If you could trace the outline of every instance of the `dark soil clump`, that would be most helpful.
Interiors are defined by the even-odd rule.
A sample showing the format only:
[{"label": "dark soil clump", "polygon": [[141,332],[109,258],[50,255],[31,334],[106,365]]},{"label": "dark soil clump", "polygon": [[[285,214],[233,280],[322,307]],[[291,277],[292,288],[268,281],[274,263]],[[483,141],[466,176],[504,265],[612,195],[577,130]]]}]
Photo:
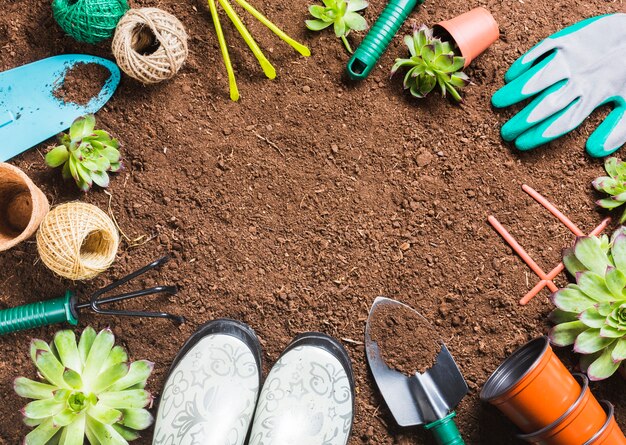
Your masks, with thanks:
[{"label": "dark soil clump", "polygon": [[433,332],[432,326],[416,312],[405,306],[384,304],[378,306],[370,322],[370,331],[372,340],[377,342],[384,360],[389,367],[410,376],[417,372],[423,373],[433,366],[441,349]]},{"label": "dark soil clump", "polygon": [[100,64],[92,63],[78,63],[66,71],[63,81],[57,86],[53,92],[54,96],[66,103],[72,103],[80,105],[86,105],[90,100],[98,95],[106,81],[110,76],[109,70]]}]

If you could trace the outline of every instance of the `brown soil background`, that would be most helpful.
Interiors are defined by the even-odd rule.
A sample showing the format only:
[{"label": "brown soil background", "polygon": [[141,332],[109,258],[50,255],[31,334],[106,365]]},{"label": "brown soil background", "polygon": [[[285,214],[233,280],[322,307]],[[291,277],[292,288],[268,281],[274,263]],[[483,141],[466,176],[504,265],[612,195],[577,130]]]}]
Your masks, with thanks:
[{"label": "brown soil background", "polygon": [[74,103],[80,105],[86,105],[94,97],[96,97],[111,74],[108,69],[98,64],[88,63],[78,63],[66,71],[63,75],[62,79],[53,91],[53,95],[62,101],[68,103]]},{"label": "brown soil background", "polygon": [[[427,1],[410,20],[432,24],[480,5],[488,7],[500,24],[503,37],[467,71],[475,84],[466,89],[464,105],[454,106],[434,96],[418,103],[401,93],[401,78],[387,79],[394,58],[406,54],[398,37],[368,80],[354,86],[341,78],[348,56],[331,32],[311,33],[304,29],[308,1],[257,0],[253,3],[290,34],[310,45],[314,56],[302,59],[254,20],[246,22],[279,71],[276,81],[266,80],[232,27],[226,26],[242,95],[240,104],[228,101],[226,77],[207,9],[202,1],[132,1],[132,6],[159,6],[177,15],[189,30],[191,53],[187,64],[175,80],[147,88],[126,77],[110,102],[97,116],[99,125],[121,140],[126,169],[113,177],[110,196],[99,190],[84,196],[43,163],[44,144],[13,160],[41,186],[54,205],[78,198],[112,210],[127,238],[112,269],[91,282],[74,284],[55,277],[39,262],[33,240],[0,255],[0,308],[57,296],[70,286],[86,297],[91,291],[171,251],[175,258],[159,273],[138,281],[141,286],[176,282],[182,289],[178,296],[131,303],[127,306],[158,308],[185,315],[190,321],[179,328],[165,321],[97,317],[84,313],[80,325],[112,326],[120,343],[128,347],[134,359],[146,358],[157,362],[150,388],[158,394],[168,367],[180,346],[199,324],[217,317],[233,317],[251,324],[263,341],[265,366],[270,366],[293,336],[307,330],[321,330],[344,340],[352,356],[356,377],[357,410],[351,444],[433,444],[423,430],[398,430],[375,390],[364,361],[363,330],[370,304],[378,294],[405,301],[437,325],[472,389],[457,409],[459,426],[468,444],[516,444],[515,429],[496,410],[479,402],[478,390],[495,367],[520,344],[547,331],[550,305],[546,290],[525,308],[516,303],[537,279],[486,222],[487,215],[495,214],[546,271],[558,263],[561,249],[573,240],[568,231],[520,189],[525,182],[544,194],[587,232],[601,221],[589,183],[602,172],[601,162],[585,156],[583,143],[599,121],[598,114],[571,135],[526,155],[516,152],[501,141],[498,128],[513,111],[493,112],[488,101],[511,63],[538,40],[586,17],[625,10],[621,1],[527,0]],[[108,45],[84,46],[63,35],[51,17],[49,2],[0,1],[0,69],[7,69],[59,53],[84,52],[110,57]],[[18,410],[26,403],[14,395],[11,382],[17,375],[36,375],[27,355],[31,336],[50,340],[57,326],[3,337],[0,341],[0,442],[14,445],[27,433]],[[618,422],[626,426],[626,383],[619,376],[591,385],[595,394],[616,404]],[[366,16],[371,24],[387,2],[372,0]],[[562,349],[557,353],[573,368],[574,355]],[[138,445],[151,443],[148,431]],[[350,36],[355,46],[361,36]]]}]

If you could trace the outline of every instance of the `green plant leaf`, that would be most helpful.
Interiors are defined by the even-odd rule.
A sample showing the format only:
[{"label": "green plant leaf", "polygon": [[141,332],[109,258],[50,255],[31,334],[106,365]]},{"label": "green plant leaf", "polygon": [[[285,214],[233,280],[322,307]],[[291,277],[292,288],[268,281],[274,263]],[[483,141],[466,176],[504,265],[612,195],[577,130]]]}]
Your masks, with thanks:
[{"label": "green plant leaf", "polygon": [[548,317],[550,321],[554,324],[559,324],[578,320],[577,313],[567,312],[562,310],[558,308],[554,308],[550,313]]},{"label": "green plant leaf", "polygon": [[102,371],[93,382],[91,386],[92,391],[96,394],[100,394],[102,392],[106,390],[118,380],[127,375],[129,371],[130,367],[127,363],[120,363]]},{"label": "green plant leaf", "polygon": [[583,354],[590,354],[601,350],[605,348],[616,340],[613,338],[600,337],[600,329],[590,328],[578,335],[574,344],[574,351]]},{"label": "green plant leaf", "polygon": [[53,416],[53,420],[54,424],[62,427],[66,427],[76,420],[78,414],[67,408]]},{"label": "green plant leaf", "polygon": [[[612,178],[607,176],[602,176],[604,177],[599,177],[592,181],[592,186],[598,191],[610,194],[610,195],[614,195],[622,191],[620,186],[621,184],[616,180]],[[620,187],[620,189],[617,188]]]},{"label": "green plant leaf", "polygon": [[132,363],[128,372],[125,376],[116,381],[109,389],[111,391],[122,391],[138,384],[145,384],[148,378],[152,372],[155,364],[145,360],[140,360]]},{"label": "green plant leaf", "polygon": [[102,149],[101,154],[108,159],[110,163],[118,163],[120,160],[120,153],[117,149],[113,147],[107,146]]},{"label": "green plant leaf", "polygon": [[450,79],[450,83],[455,87],[459,88],[463,88],[469,84],[469,78],[466,74],[461,72],[456,72],[458,73],[453,74]]},{"label": "green plant leaf", "polygon": [[621,233],[613,238],[611,245],[611,253],[613,261],[617,269],[626,274],[626,234]]},{"label": "green plant leaf", "polygon": [[67,367],[63,374],[63,378],[69,388],[70,387],[76,389],[82,389],[83,385],[82,379],[79,373]]},{"label": "green plant leaf", "polygon": [[325,15],[325,9],[323,6],[317,5],[310,5],[309,8],[309,13],[314,17],[320,19]]},{"label": "green plant leaf", "polygon": [[601,276],[606,272],[608,266],[612,266],[606,254],[602,249],[600,239],[594,236],[590,236],[586,237],[579,237],[577,238],[573,248],[577,259],[589,270]]},{"label": "green plant leaf", "polygon": [[616,299],[606,286],[605,281],[602,276],[590,271],[578,272],[576,276],[578,287],[584,294],[598,302],[605,301],[612,301]]},{"label": "green plant leaf", "polygon": [[115,424],[111,426],[111,427],[126,440],[128,441],[132,441],[138,439],[140,436],[137,432],[129,428],[127,428],[119,424]]},{"label": "green plant leaf", "polygon": [[620,364],[620,362],[615,363],[612,358],[612,354],[613,346],[604,350],[602,354],[592,363],[587,370],[587,375],[591,381],[596,381],[605,379],[611,376],[616,371]]},{"label": "green plant leaf", "polygon": [[151,394],[144,390],[124,390],[126,391],[112,392],[108,392],[100,394],[99,397],[100,402],[109,407],[119,409],[124,409],[143,408],[147,406],[151,403]]},{"label": "green plant leaf", "polygon": [[581,313],[579,317],[581,322],[582,322],[587,326],[593,328],[602,328],[605,324],[606,320],[606,316],[602,316],[595,307],[591,307]]},{"label": "green plant leaf", "polygon": [[62,175],[63,179],[68,180],[72,177],[71,175],[70,166],[69,162],[66,162],[63,167],[62,170]]},{"label": "green plant leaf", "polygon": [[[417,46],[415,42],[415,33],[413,36],[409,35],[405,35],[403,39],[404,42],[408,49],[411,56],[411,57],[415,57],[418,53],[418,49],[416,48]],[[409,59],[396,59],[396,63],[399,60],[411,60]]]},{"label": "green plant leaf", "polygon": [[30,356],[33,363],[36,363],[36,360],[38,351],[42,350],[43,351],[52,352],[49,345],[45,341],[38,339],[33,339],[30,344]]},{"label": "green plant leaf", "polygon": [[14,391],[21,397],[38,400],[42,399],[53,398],[53,393],[58,388],[56,387],[45,383],[34,381],[24,377],[17,377],[14,382]]},{"label": "green plant leaf", "polygon": [[37,351],[35,364],[40,374],[49,382],[59,388],[68,388],[63,378],[63,373],[65,368],[54,355],[50,352],[42,350]]},{"label": "green plant leaf", "polygon": [[617,164],[620,162],[617,157],[610,157],[605,160],[605,164],[604,165],[605,169],[610,176],[614,177],[618,176]]},{"label": "green plant leaf", "polygon": [[149,411],[145,409],[126,409],[122,410],[123,418],[120,423],[125,426],[132,429],[140,431],[146,429],[151,426],[153,422],[153,418]]},{"label": "green plant leaf", "polygon": [[626,359],[626,338],[622,337],[616,342],[612,351],[611,357],[614,362],[619,362]]},{"label": "green plant leaf", "polygon": [[422,47],[421,52],[421,57],[427,62],[433,61],[435,57],[435,48],[433,44],[427,44]]},{"label": "green plant leaf", "polygon": [[421,79],[420,87],[419,85],[420,93],[424,96],[425,96],[433,90],[436,85],[437,82],[435,77],[425,76]]},{"label": "green plant leaf", "polygon": [[345,22],[344,18],[339,18],[334,21],[334,30],[335,36],[339,38],[339,37],[346,36],[348,31],[349,31],[346,26],[346,22]]},{"label": "green plant leaf", "polygon": [[[61,438],[60,445],[83,445],[84,441],[85,431],[85,413],[79,413],[71,424],[64,428],[62,437]],[[95,443],[91,443],[94,445]]]},{"label": "green plant leaf", "polygon": [[107,328],[100,331],[93,342],[92,346],[87,357],[82,375],[83,382],[86,386],[90,386],[95,380],[98,374],[102,369],[102,364],[106,359],[110,353],[113,347],[115,339],[111,330]]},{"label": "green plant leaf", "polygon": [[359,14],[355,12],[347,12],[344,18],[346,26],[351,29],[357,31],[362,31],[367,29],[368,27],[367,23],[364,17]]},{"label": "green plant leaf", "polygon": [[55,168],[60,166],[64,164],[68,160],[69,156],[69,152],[65,146],[61,145],[54,148],[47,153],[45,157],[45,161],[48,166]]},{"label": "green plant leaf", "polygon": [[105,188],[109,186],[110,182],[108,174],[104,171],[92,171],[91,173],[91,177],[94,183],[95,183],[99,186]]},{"label": "green plant leaf", "polygon": [[332,25],[332,22],[325,22],[321,20],[306,20],[305,23],[308,29],[314,31],[319,31],[324,29]]},{"label": "green plant leaf", "polygon": [[605,277],[606,285],[609,290],[613,295],[615,299],[620,299],[623,295],[624,289],[626,285],[626,276],[620,271],[612,266],[608,266],[606,272]]},{"label": "green plant leaf", "polygon": [[347,12],[353,12],[360,11],[367,8],[369,5],[367,1],[365,0],[349,0],[347,4]]},{"label": "green plant leaf", "polygon": [[107,425],[111,425],[122,420],[123,414],[121,411],[111,408],[103,404],[99,403],[90,407],[87,413],[90,417],[103,424]]},{"label": "green plant leaf", "polygon": [[72,140],[78,140],[93,134],[95,127],[95,118],[93,114],[89,114],[82,117],[77,118],[72,124],[69,131],[69,135]]},{"label": "green plant leaf", "polygon": [[102,365],[102,369],[107,369],[114,365],[125,362],[128,362],[129,360],[126,350],[122,346],[116,345],[112,349],[109,355],[106,360]]},{"label": "green plant leaf", "polygon": [[614,340],[614,339],[623,337],[626,333],[626,331],[618,330],[620,329],[607,325],[606,325],[601,328],[600,333],[601,336],[608,339]]},{"label": "green plant leaf", "polygon": [[53,340],[62,363],[67,368],[73,369],[78,372],[82,371],[82,365],[78,351],[78,349],[74,332],[70,330],[63,330],[56,333]]},{"label": "green plant leaf", "polygon": [[41,419],[53,416],[57,414],[63,410],[65,406],[65,402],[62,400],[53,399],[48,399],[36,400],[29,403],[24,407],[23,412],[26,417],[37,419]]},{"label": "green plant leaf", "polygon": [[574,344],[575,341],[578,335],[589,328],[581,321],[571,321],[554,326],[549,333],[550,342],[558,346],[566,346]]},{"label": "green plant leaf", "polygon": [[104,445],[128,445],[127,441],[114,429],[110,426],[101,423],[92,418],[88,417],[87,420],[87,429],[90,435],[98,441],[94,443],[97,443]]},{"label": "green plant leaf", "polygon": [[570,274],[575,277],[577,272],[586,270],[585,266],[576,258],[573,247],[564,249],[563,254],[563,262],[565,267]]},{"label": "green plant leaf", "polygon": [[24,445],[47,445],[52,437],[60,430],[60,426],[53,425],[52,418],[48,418],[33,430],[25,437],[24,441]]},{"label": "green plant leaf", "polygon": [[565,288],[559,290],[552,295],[551,298],[556,307],[567,312],[579,313],[594,305],[595,301],[590,298],[580,291],[578,287],[570,284]]},{"label": "green plant leaf", "polygon": [[80,337],[78,348],[81,361],[84,365],[86,363],[89,352],[97,335],[96,331],[90,326],[84,329]]},{"label": "green plant leaf", "polygon": [[611,198],[605,198],[596,201],[596,204],[601,207],[607,209],[613,209],[618,207],[622,205],[623,203],[624,202],[617,201]]}]

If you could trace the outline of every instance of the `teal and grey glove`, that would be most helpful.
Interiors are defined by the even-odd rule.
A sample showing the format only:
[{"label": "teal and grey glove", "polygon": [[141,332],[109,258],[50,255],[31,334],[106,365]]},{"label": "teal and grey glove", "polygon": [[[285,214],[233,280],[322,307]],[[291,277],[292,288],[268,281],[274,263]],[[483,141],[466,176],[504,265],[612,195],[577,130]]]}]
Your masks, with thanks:
[{"label": "teal and grey glove", "polygon": [[519,150],[529,150],[555,139],[575,129],[598,107],[605,104],[612,104],[614,109],[590,137],[586,147],[589,154],[595,157],[607,156],[621,147],[626,141],[626,14],[612,14],[590,18],[562,30],[542,41],[521,57],[511,66],[505,76],[506,85],[495,93],[492,99],[493,106],[500,108],[510,106],[528,98],[535,97],[525,108],[504,124],[501,131],[503,139],[514,142]]}]

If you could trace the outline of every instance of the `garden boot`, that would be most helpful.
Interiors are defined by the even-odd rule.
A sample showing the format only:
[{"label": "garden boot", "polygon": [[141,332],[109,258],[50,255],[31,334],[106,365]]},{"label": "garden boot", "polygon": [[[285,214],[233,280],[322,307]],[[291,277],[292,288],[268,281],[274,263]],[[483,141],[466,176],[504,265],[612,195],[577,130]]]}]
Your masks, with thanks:
[{"label": "garden boot", "polygon": [[343,445],[347,444],[353,422],[354,404],[354,381],[349,356],[341,344],[333,338],[321,333],[305,333],[295,338],[283,353],[268,375],[260,395],[250,437],[249,445]]},{"label": "garden boot", "polygon": [[218,319],[202,326],[187,340],[171,366],[160,401],[156,421],[153,445],[242,445],[247,436],[257,400],[261,377],[261,349],[257,336],[249,326],[230,319]]}]

